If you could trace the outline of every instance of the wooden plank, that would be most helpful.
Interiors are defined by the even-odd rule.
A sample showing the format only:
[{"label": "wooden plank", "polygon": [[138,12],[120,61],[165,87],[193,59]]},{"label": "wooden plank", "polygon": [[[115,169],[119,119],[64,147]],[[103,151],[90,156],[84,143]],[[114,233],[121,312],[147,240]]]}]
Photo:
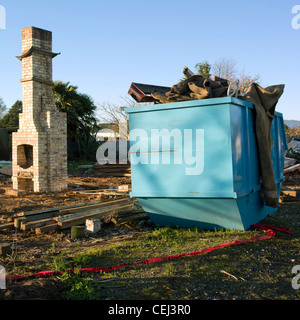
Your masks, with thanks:
[{"label": "wooden plank", "polygon": [[106,172],[102,172],[98,175],[101,177],[105,177],[109,176],[116,177],[131,177],[131,173],[127,173],[117,172],[114,173],[110,172],[112,173]]},{"label": "wooden plank", "polygon": [[288,196],[281,196],[279,199],[279,203],[283,203],[294,202],[298,202],[299,200],[299,199],[294,197]]},{"label": "wooden plank", "polygon": [[58,224],[60,229],[65,229],[70,227],[76,224],[80,225],[85,223],[86,219],[93,218],[100,218],[100,219],[111,214],[115,214],[117,212],[124,210],[128,210],[132,209],[133,205],[134,204],[129,204],[131,205],[125,205],[121,207],[108,209],[109,208],[102,208],[99,209],[100,211],[89,214],[71,219],[63,221],[59,221]]},{"label": "wooden plank", "polygon": [[53,230],[57,230],[59,227],[57,223],[55,221],[54,223],[44,226],[35,228],[35,233],[37,234],[41,234],[46,233]]},{"label": "wooden plank", "polygon": [[34,215],[42,213],[49,212],[57,211],[66,209],[73,208],[81,207],[94,204],[101,203],[101,200],[97,200],[97,201],[82,203],[75,204],[67,206],[56,207],[43,209],[36,210],[24,212],[17,213],[13,215],[13,217],[17,217]]},{"label": "wooden plank", "polygon": [[59,211],[60,215],[64,214],[64,215],[66,214],[78,212],[95,209],[96,208],[100,208],[112,205],[120,205],[125,203],[129,203],[135,201],[131,198],[127,198],[123,199],[110,201],[102,202],[98,204],[81,207],[76,208],[72,208],[64,210],[61,210]]},{"label": "wooden plank", "polygon": [[89,209],[76,212],[68,214],[62,215],[64,216],[59,216],[54,218],[55,221],[60,222],[68,220],[78,218],[76,217],[81,217],[96,213],[100,212],[104,212],[108,210],[119,209],[117,208],[122,208],[125,206],[133,207],[134,204],[132,203],[122,203],[124,204],[119,204],[102,207],[91,208]]},{"label": "wooden plank", "polygon": [[283,195],[297,198],[299,199],[300,197],[300,190],[283,190],[281,191]]},{"label": "wooden plank", "polygon": [[295,171],[295,170],[300,169],[300,164],[295,164],[297,165],[294,165],[285,169],[284,170],[284,174]]},{"label": "wooden plank", "polygon": [[112,222],[116,224],[120,224],[132,222],[138,220],[140,220],[148,218],[148,216],[145,212],[142,212],[131,215],[133,214],[127,216],[117,217],[112,217]]},{"label": "wooden plank", "polygon": [[[59,211],[55,211],[51,212],[47,212],[39,214],[26,216],[20,218],[25,218],[28,222],[31,221],[35,221],[40,220],[47,219],[55,217],[59,215]],[[13,219],[15,220],[18,218]]]},{"label": "wooden plank", "polygon": [[284,160],[284,169],[285,169],[295,164],[297,160],[292,158],[289,158],[285,157]]},{"label": "wooden plank", "polygon": [[110,189],[100,189],[98,190],[91,190],[85,191],[87,190],[81,191],[75,191],[75,193],[84,194],[93,194],[110,193],[116,193],[126,195],[126,194],[129,195],[129,191],[127,190]]},{"label": "wooden plank", "polygon": [[68,187],[81,188],[83,188],[89,190],[94,190],[99,189],[99,186],[94,185],[80,184],[68,183]]},{"label": "wooden plank", "polygon": [[36,221],[26,222],[21,222],[20,226],[21,230],[27,231],[33,229],[44,226],[48,224],[53,223],[53,219],[51,218],[47,219],[45,219]]},{"label": "wooden plank", "polygon": [[12,222],[8,223],[0,224],[0,231],[3,230],[8,229],[12,229],[14,226],[14,222]]}]

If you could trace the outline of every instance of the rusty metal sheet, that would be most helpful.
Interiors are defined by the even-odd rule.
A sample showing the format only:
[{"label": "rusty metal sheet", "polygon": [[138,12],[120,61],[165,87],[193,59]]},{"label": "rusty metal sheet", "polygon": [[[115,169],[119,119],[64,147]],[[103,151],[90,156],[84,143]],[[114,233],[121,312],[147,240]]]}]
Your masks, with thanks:
[{"label": "rusty metal sheet", "polygon": [[150,95],[152,92],[156,91],[164,93],[170,91],[170,87],[159,86],[146,84],[135,83],[133,81],[129,89],[128,94],[132,96],[132,98],[138,102],[156,102],[157,100]]}]

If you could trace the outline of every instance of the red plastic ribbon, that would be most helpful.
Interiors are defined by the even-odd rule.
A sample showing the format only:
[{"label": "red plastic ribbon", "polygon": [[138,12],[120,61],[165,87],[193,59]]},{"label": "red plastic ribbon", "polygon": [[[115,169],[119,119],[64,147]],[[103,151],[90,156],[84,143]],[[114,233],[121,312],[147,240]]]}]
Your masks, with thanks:
[{"label": "red plastic ribbon", "polygon": [[271,226],[263,224],[255,224],[250,227],[256,230],[263,231],[266,233],[261,236],[255,236],[248,239],[242,240],[236,240],[229,242],[224,243],[219,245],[197,251],[170,256],[159,257],[146,259],[135,262],[126,263],[109,267],[97,268],[86,268],[74,269],[59,271],[42,271],[31,275],[21,276],[6,276],[7,279],[17,280],[21,280],[39,277],[46,277],[51,276],[60,275],[64,273],[81,272],[108,272],[117,269],[132,265],[149,264],[161,262],[170,260],[174,260],[185,256],[196,255],[203,253],[214,251],[222,248],[227,247],[250,243],[272,239],[275,235],[274,229],[275,230],[291,234],[293,233],[286,228],[280,227]]}]

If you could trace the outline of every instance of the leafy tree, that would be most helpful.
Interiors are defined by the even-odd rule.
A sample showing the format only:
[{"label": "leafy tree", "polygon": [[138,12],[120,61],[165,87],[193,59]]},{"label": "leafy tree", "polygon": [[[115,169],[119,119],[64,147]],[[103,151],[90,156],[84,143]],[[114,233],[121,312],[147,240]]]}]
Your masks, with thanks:
[{"label": "leafy tree", "polygon": [[210,78],[211,76],[210,72],[211,70],[211,65],[206,61],[202,61],[204,62],[198,63],[196,64],[195,67],[197,74],[204,76],[202,77]]},{"label": "leafy tree", "polygon": [[0,98],[0,119],[3,117],[6,111],[6,106],[1,97]]},{"label": "leafy tree", "polygon": [[22,102],[18,100],[17,100],[14,105],[10,108],[6,115],[3,116],[0,120],[0,128],[9,129],[18,129],[19,125],[19,113],[23,112],[22,111]]}]

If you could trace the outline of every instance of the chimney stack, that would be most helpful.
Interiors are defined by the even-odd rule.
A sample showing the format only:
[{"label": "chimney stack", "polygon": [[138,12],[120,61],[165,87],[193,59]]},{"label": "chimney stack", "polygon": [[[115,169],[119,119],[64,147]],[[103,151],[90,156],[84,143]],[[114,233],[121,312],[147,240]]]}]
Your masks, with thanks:
[{"label": "chimney stack", "polygon": [[58,111],[53,98],[52,64],[52,60],[57,54],[52,52],[52,32],[34,27],[29,27],[22,30],[22,55],[17,57],[22,63],[22,77],[23,105],[22,113],[19,116],[19,128],[17,132],[13,133],[12,141],[13,171],[12,182],[13,180],[13,188],[17,190],[30,190],[36,192],[41,192],[48,191],[52,192],[61,191],[67,188],[68,181],[67,172],[67,127],[66,114]]}]

